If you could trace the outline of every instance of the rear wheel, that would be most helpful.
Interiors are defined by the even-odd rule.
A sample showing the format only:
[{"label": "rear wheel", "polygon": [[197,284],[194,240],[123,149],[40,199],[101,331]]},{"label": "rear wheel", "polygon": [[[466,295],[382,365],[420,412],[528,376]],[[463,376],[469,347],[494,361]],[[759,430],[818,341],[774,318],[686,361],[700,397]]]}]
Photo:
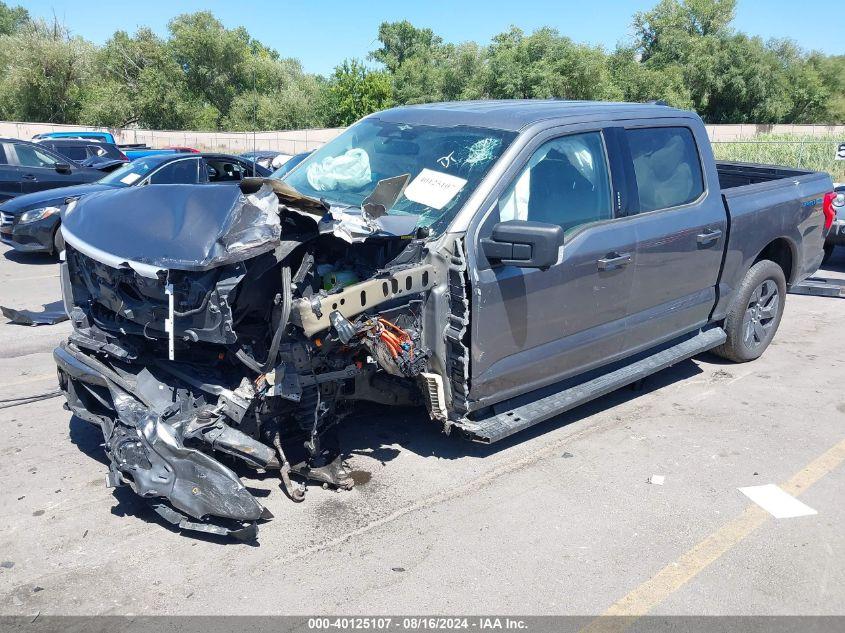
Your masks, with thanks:
[{"label": "rear wheel", "polygon": [[736,296],[727,313],[724,324],[728,339],[724,344],[713,350],[716,354],[735,362],[746,362],[758,358],[770,344],[777,330],[783,313],[786,291],[786,282],[782,267],[769,260],[763,260],[753,265],[741,283]]},{"label": "rear wheel", "polygon": [[53,238],[53,253],[56,257],[60,256],[61,252],[65,250],[65,243],[61,231],[61,224],[56,229]]}]

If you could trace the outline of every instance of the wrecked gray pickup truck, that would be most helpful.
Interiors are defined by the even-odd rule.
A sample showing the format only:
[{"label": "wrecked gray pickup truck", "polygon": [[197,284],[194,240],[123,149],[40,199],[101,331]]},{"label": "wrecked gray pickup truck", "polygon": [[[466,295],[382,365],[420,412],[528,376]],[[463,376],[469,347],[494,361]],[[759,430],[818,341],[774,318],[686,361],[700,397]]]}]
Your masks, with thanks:
[{"label": "wrecked gray pickup truck", "polygon": [[715,163],[702,122],[696,115],[658,105],[533,101],[436,104],[395,109],[369,116],[320,149],[280,181],[249,179],[236,191],[171,184],[92,194],[69,206],[63,224],[66,250],[61,282],[74,333],[55,351],[60,383],[74,414],[103,428],[111,486],[128,485],[179,528],[251,538],[269,514],[240,481],[233,467],[278,471],[285,494],[300,502],[308,481],[345,489],[351,486],[333,430],[359,400],[393,405],[424,405],[444,430],[479,442],[493,442],[710,348],[737,362],[762,355],[778,327],[788,286],[817,270],[829,217],[822,201],[832,182],[825,174],[753,165]]}]

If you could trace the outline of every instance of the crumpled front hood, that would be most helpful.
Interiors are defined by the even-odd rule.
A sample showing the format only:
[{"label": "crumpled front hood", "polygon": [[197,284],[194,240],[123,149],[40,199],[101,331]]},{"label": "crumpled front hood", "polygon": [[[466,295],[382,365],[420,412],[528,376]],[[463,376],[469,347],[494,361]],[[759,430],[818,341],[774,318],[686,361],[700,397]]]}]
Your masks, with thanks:
[{"label": "crumpled front hood", "polygon": [[64,217],[62,230],[67,243],[89,256],[108,264],[117,266],[124,262],[131,266],[135,263],[142,264],[148,273],[150,268],[195,271],[244,260],[273,249],[279,243],[281,230],[278,212],[278,200],[270,187],[262,187],[254,193],[245,196],[238,187],[210,185],[150,185],[96,193],[82,199]]}]

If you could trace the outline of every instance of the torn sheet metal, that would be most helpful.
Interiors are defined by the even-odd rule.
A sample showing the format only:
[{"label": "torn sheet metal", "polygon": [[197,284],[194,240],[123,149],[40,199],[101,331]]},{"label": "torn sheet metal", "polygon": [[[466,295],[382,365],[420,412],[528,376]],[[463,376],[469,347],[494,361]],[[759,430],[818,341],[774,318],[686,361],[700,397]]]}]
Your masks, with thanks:
[{"label": "torn sheet metal", "polygon": [[[378,235],[395,237],[412,235],[419,224],[420,216],[415,214],[389,215],[388,210],[405,189],[409,176],[404,175],[380,181],[365,202],[366,211],[356,207],[341,205],[331,205],[327,200],[320,200],[301,194],[284,182],[271,179],[247,178],[241,183],[241,190],[247,193],[268,188],[272,189],[285,210],[312,220],[320,234],[332,234],[348,243],[360,243],[372,236]],[[383,213],[373,207],[384,207]]]},{"label": "torn sheet metal", "polygon": [[140,273],[149,268],[202,271],[224,264],[235,263],[274,249],[280,243],[281,229],[278,212],[278,199],[271,186],[261,186],[255,193],[245,194],[235,187],[180,185],[152,185],[96,193],[86,197],[63,219],[63,234],[67,242],[98,260],[96,253],[107,253],[111,262],[125,262]]},{"label": "torn sheet metal", "polygon": [[310,211],[319,217],[330,207],[322,200],[303,195],[285,182],[271,178],[249,177],[243,179],[240,184],[241,191],[245,194],[255,193],[265,186],[270,187],[274,192],[281,203],[305,211]]},{"label": "torn sheet metal", "polygon": [[420,215],[383,215],[377,218],[373,218],[364,213],[360,208],[350,207],[333,207],[330,211],[323,216],[318,224],[318,231],[322,234],[330,233],[348,243],[359,243],[374,235],[395,236],[410,236],[415,232]]},{"label": "torn sheet metal", "polygon": [[54,325],[65,321],[69,318],[66,312],[62,301],[56,301],[43,306],[43,310],[39,312],[27,310],[18,310],[10,308],[4,306],[0,306],[2,313],[11,323],[30,326],[45,325]]}]

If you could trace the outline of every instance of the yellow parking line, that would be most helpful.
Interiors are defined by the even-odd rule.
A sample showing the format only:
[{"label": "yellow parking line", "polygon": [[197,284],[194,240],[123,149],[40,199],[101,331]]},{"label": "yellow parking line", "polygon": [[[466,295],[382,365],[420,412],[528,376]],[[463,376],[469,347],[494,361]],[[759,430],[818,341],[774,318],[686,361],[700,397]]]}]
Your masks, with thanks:
[{"label": "yellow parking line", "polygon": [[[584,630],[593,633],[621,632],[637,619],[650,611],[686,583],[740,542],[769,519],[770,515],[757,505],[751,505],[740,515],[711,534],[610,607]],[[780,487],[790,494],[797,496],[845,461],[845,440],[842,440],[789,479]]]}]

